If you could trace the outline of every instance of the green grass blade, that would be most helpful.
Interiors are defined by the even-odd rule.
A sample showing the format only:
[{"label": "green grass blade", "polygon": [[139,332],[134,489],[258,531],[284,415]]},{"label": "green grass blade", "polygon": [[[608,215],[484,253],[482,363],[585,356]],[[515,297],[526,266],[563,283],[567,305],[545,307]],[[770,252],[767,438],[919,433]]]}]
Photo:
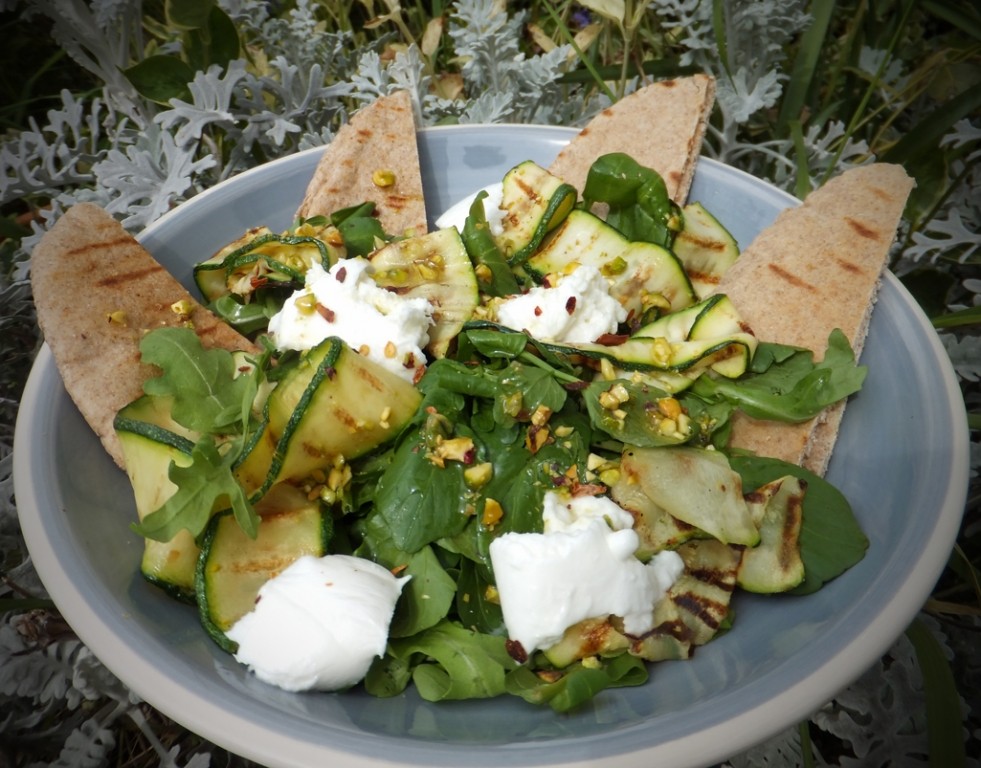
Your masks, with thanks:
[{"label": "green grass blade", "polygon": [[795,119],[790,122],[789,127],[794,146],[796,171],[795,194],[802,201],[812,189],[806,148],[802,126],[799,120]]},{"label": "green grass blade", "polygon": [[725,4],[724,0],[713,0],[712,11],[713,30],[716,42],[718,56],[726,73],[731,81],[731,75],[728,52],[725,16]]},{"label": "green grass blade", "polygon": [[905,632],[914,647],[923,677],[927,723],[927,733],[929,749],[929,765],[933,768],[959,768],[966,765],[966,758],[960,700],[953,674],[942,648],[920,619],[914,619]]},{"label": "green grass blade", "polygon": [[977,325],[981,326],[981,306],[973,306],[968,308],[945,314],[931,319],[933,326],[938,329],[944,329]]},{"label": "green grass blade", "polygon": [[966,118],[981,107],[981,88],[969,88],[958,95],[941,104],[919,123],[911,128],[908,132],[883,154],[881,160],[888,162],[904,163],[916,160],[925,155],[935,153],[941,140],[957,121]]},{"label": "green grass blade", "polygon": [[958,29],[977,40],[981,41],[981,18],[978,14],[976,7],[972,9],[974,13],[969,13],[967,9],[954,8],[950,2],[935,2],[931,0],[922,0],[921,5],[923,10],[951,24]]},{"label": "green grass blade", "polygon": [[812,22],[803,34],[790,77],[784,92],[778,117],[777,130],[782,131],[789,127],[792,120],[799,119],[810,92],[835,7],[834,0],[815,0],[811,5]]}]

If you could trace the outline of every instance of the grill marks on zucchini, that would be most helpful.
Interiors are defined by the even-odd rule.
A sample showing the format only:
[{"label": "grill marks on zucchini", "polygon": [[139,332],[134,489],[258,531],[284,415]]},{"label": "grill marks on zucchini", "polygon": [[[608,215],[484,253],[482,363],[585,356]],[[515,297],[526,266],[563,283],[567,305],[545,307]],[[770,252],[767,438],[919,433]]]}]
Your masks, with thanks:
[{"label": "grill marks on zucchini", "polygon": [[262,522],[255,540],[247,536],[229,512],[222,512],[212,518],[204,535],[195,573],[195,591],[202,623],[211,638],[226,651],[235,652],[236,646],[225,634],[239,618],[252,610],[261,586],[300,557],[307,555],[319,557],[325,554],[332,534],[332,516],[317,499],[310,500],[299,488],[285,484],[278,484],[256,506]]},{"label": "grill marks on zucchini", "polygon": [[632,242],[597,216],[584,210],[577,209],[571,212],[526,263],[526,270],[539,281],[554,273],[561,274],[580,265],[593,265],[610,281],[610,293],[627,309],[629,316],[635,319],[642,317],[649,309],[676,311],[693,304],[695,293],[680,261],[670,250],[651,243]]},{"label": "grill marks on zucchini", "polygon": [[337,457],[356,458],[394,437],[415,412],[422,396],[413,385],[353,351],[339,339],[331,337],[309,351],[276,387],[266,402],[264,422],[252,448],[236,469],[236,475],[248,492],[259,498],[278,482],[303,480],[315,472],[329,467]]},{"label": "grill marks on zucchini", "polygon": [[249,296],[258,288],[268,284],[279,284],[285,287],[297,287],[303,284],[305,272],[315,260],[327,271],[343,252],[327,242],[325,229],[305,225],[296,233],[277,234],[265,227],[250,229],[243,237],[220,250],[209,259],[196,265],[193,271],[194,281],[207,302],[211,302],[229,293],[244,297]]},{"label": "grill marks on zucchini", "polygon": [[525,161],[511,169],[504,177],[501,207],[505,212],[502,221],[503,233],[495,239],[508,262],[514,267],[521,267],[535,251],[548,233],[557,227],[572,210],[576,203],[578,195],[576,189],[531,161]]}]

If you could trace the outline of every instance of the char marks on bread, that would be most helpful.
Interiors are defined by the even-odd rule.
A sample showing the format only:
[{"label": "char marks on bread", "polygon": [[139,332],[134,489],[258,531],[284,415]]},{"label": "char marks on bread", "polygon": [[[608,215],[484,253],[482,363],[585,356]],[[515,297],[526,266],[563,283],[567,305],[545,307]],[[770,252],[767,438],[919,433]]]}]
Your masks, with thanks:
[{"label": "char marks on bread", "polygon": [[[308,218],[324,215],[369,201],[375,202],[375,211],[383,230],[391,235],[426,234],[427,220],[412,103],[409,91],[398,91],[380,98],[358,111],[347,124],[343,125],[326,148],[309,183],[303,200],[297,212],[298,217]],[[379,172],[388,177],[379,185],[375,172]]]},{"label": "char marks on bread", "polygon": [[700,74],[693,76],[655,82],[621,99],[595,116],[583,130],[558,154],[548,171],[582,191],[590,166],[601,155],[617,152],[628,154],[642,166],[655,169],[664,179],[670,198],[681,205],[686,200],[715,98],[715,81],[711,76]]},{"label": "char marks on bread", "polygon": [[[875,163],[850,169],[811,193],[801,205],[784,210],[773,224],[760,233],[723,277],[717,291],[728,295],[740,315],[760,340],[808,348],[820,359],[826,350],[828,337],[836,327],[843,331],[858,358],[864,344],[882,276],[913,181],[899,165]],[[808,422],[794,424],[759,421],[738,413],[733,420],[731,446],[796,463],[820,475],[825,474],[846,404],[842,401]]]},{"label": "char marks on bread", "polygon": [[[143,382],[157,372],[140,361],[139,341],[147,331],[161,327],[191,325],[205,347],[258,352],[256,346],[201,305],[105,209],[90,203],[79,203],[66,211],[32,250],[31,279],[38,322],[68,393],[119,467],[126,465],[112,424],[117,411],[143,394]],[[179,302],[191,310],[187,315],[178,314],[172,307]]]}]

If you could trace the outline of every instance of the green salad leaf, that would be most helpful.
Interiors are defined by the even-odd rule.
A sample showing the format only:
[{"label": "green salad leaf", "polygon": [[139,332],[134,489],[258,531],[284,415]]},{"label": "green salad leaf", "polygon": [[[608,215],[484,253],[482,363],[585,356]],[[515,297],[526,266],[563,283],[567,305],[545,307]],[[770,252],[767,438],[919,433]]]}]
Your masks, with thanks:
[{"label": "green salad leaf", "polygon": [[247,442],[251,421],[251,409],[258,390],[259,374],[251,364],[240,366],[232,353],[222,349],[205,349],[194,331],[188,328],[159,328],[145,335],[140,344],[143,362],[157,366],[161,373],[143,383],[146,395],[171,398],[171,416],[177,422],[201,435],[191,454],[192,462],[187,466],[178,466],[171,462],[168,475],[178,489],[163,505],[131,528],[142,536],[166,542],[182,529],[187,529],[194,537],[202,533],[212,513],[230,507],[243,530],[254,539],[257,532],[258,517],[244,490],[234,476],[233,469]]},{"label": "green salad leaf", "polygon": [[583,192],[584,203],[587,210],[596,202],[604,203],[610,208],[605,220],[631,241],[643,241],[670,248],[676,234],[682,228],[682,217],[680,209],[670,198],[663,178],[654,170],[640,165],[625,153],[610,153],[600,157],[591,165]]},{"label": "green salad leaf", "polygon": [[742,478],[744,490],[749,491],[785,475],[792,475],[805,481],[807,485],[803,503],[803,520],[800,535],[801,556],[805,566],[805,580],[790,593],[795,594],[810,594],[860,561],[868,549],[869,541],[855,518],[852,508],[845,496],[825,479],[799,466],[772,458],[738,455],[730,456],[730,465]]},{"label": "green salad leaf", "polygon": [[203,433],[242,432],[243,402],[251,404],[256,392],[256,377],[249,375],[239,375],[234,355],[224,349],[204,349],[194,331],[189,328],[157,328],[145,335],[140,342],[142,361],[158,367],[162,372],[159,376],[148,379],[144,384],[144,391],[150,395],[169,396],[173,397],[172,416],[176,421],[189,429]]},{"label": "green salad leaf", "polygon": [[431,628],[410,638],[392,640],[387,655],[374,665],[365,681],[367,692],[377,695],[392,696],[400,692],[411,678],[423,700],[436,701],[494,697],[506,692],[505,680],[507,673],[517,667],[517,663],[507,654],[505,637],[482,634],[462,627],[452,621],[444,621]]},{"label": "green salad leaf", "polygon": [[476,197],[470,208],[461,236],[469,256],[475,266],[482,292],[491,296],[505,296],[518,293],[520,289],[515,276],[492,235],[487,221],[483,202],[487,195],[487,191],[481,191]]},{"label": "green salad leaf", "polygon": [[509,673],[506,679],[507,691],[533,704],[546,704],[558,712],[568,712],[582,705],[607,688],[643,685],[648,680],[649,672],[646,663],[637,657],[624,653],[597,663],[587,664],[578,662],[563,670],[561,675],[551,679],[540,677],[530,666],[521,666]]},{"label": "green salad leaf", "polygon": [[738,379],[704,376],[699,377],[691,387],[691,392],[711,402],[725,399],[754,418],[793,422],[813,418],[826,407],[860,390],[867,373],[867,367],[856,365],[854,354],[845,335],[837,328],[829,335],[828,348],[823,359],[815,363],[811,351],[767,343],[760,343],[748,374]]},{"label": "green salad leaf", "polygon": [[161,507],[148,515],[141,522],[130,525],[133,531],[144,537],[164,542],[169,541],[183,528],[196,537],[203,532],[213,513],[230,507],[243,531],[253,539],[257,535],[259,519],[244,490],[231,472],[236,451],[221,453],[210,437],[205,436],[193,447],[191,464],[183,468],[171,461],[168,476],[178,489]]}]

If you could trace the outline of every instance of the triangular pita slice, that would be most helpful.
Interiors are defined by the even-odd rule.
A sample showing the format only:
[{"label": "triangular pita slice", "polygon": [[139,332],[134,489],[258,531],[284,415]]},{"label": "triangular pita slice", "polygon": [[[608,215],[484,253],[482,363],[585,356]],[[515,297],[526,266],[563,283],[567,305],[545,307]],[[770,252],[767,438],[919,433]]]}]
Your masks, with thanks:
[{"label": "triangular pita slice", "polygon": [[[828,335],[837,327],[844,332],[857,356],[861,354],[881,278],[913,181],[899,165],[872,164],[848,170],[810,194],[801,206],[787,209],[749,245],[722,279],[717,292],[728,295],[741,316],[759,339],[812,349],[820,360],[826,350]],[[824,475],[845,409],[843,401],[810,421],[794,424],[758,421],[739,413],[733,421],[731,445],[763,455],[783,459]]]},{"label": "triangular pita slice", "polygon": [[[107,211],[92,203],[81,203],[66,211],[33,249],[31,264],[32,288],[40,326],[68,392],[115,462],[122,468],[125,463],[112,423],[117,411],[141,395],[143,382],[155,374],[155,369],[140,362],[139,341],[146,332],[158,327],[191,325],[206,348],[257,351],[257,347],[198,303]],[[189,314],[179,314],[182,308],[191,308]]]},{"label": "triangular pita slice", "polygon": [[[337,133],[325,150],[296,215],[306,218],[329,214],[338,210],[370,201],[375,203],[377,215],[384,231],[390,235],[426,234],[427,226],[422,180],[411,97],[407,91],[400,91],[380,98],[357,112]],[[376,172],[388,179],[380,184]]]},{"label": "triangular pita slice", "polygon": [[694,76],[656,82],[630,94],[601,112],[562,150],[549,168],[550,172],[582,191],[591,165],[600,155],[616,152],[626,153],[641,165],[655,170],[664,178],[670,198],[681,205],[686,200],[715,96],[715,81],[711,76],[699,74]]}]

